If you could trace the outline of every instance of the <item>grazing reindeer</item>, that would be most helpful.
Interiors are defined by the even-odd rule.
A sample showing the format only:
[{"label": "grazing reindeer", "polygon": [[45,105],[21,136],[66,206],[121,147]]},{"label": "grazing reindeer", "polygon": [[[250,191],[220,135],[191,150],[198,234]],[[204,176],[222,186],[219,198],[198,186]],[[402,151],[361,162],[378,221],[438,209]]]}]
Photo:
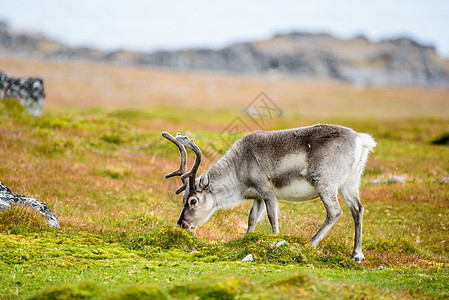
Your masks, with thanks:
[{"label": "grazing reindeer", "polygon": [[[175,192],[178,194],[185,190],[183,197],[184,208],[176,225],[194,232],[197,226],[205,222],[219,208],[230,207],[240,204],[245,198],[254,200],[249,216],[247,233],[253,232],[265,208],[274,234],[279,234],[277,199],[301,202],[320,197],[326,209],[326,220],[310,241],[313,246],[317,246],[342,213],[337,196],[339,192],[351,211],[355,225],[355,238],[352,259],[359,262],[365,259],[361,250],[362,239],[362,230],[363,208],[359,198],[359,186],[362,173],[370,151],[375,147],[376,143],[370,135],[356,132],[348,128],[334,125],[315,125],[307,127],[277,131],[249,133],[235,143],[207,172],[196,178],[196,174],[202,158],[200,149],[188,137],[177,134],[176,138],[163,131],[162,136],[175,144],[181,153],[181,163],[179,169],[165,176],[167,178],[180,175],[183,185]],[[191,148],[196,155],[195,162],[191,170],[186,173],[186,161],[187,155],[184,146]]]}]

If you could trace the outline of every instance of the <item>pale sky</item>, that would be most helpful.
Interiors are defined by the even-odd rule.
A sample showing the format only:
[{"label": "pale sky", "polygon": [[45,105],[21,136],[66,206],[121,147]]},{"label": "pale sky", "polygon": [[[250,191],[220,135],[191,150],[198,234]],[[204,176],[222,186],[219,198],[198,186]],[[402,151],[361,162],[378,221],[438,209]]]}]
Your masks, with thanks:
[{"label": "pale sky", "polygon": [[111,50],[119,48],[148,51],[159,49],[175,49],[187,47],[222,47],[235,42],[269,38],[275,33],[294,31],[325,31],[341,37],[350,37],[356,34],[364,34],[374,40],[402,35],[407,35],[427,44],[433,44],[445,57],[449,57],[449,0],[380,0],[376,1],[354,0],[315,0],[285,1],[281,0],[241,1],[234,0],[222,1],[179,0],[157,1],[135,0],[120,1],[108,0],[78,0],[74,1],[48,0],[0,0],[0,20],[7,21],[13,28],[40,31],[52,37],[76,46],[93,46]]}]

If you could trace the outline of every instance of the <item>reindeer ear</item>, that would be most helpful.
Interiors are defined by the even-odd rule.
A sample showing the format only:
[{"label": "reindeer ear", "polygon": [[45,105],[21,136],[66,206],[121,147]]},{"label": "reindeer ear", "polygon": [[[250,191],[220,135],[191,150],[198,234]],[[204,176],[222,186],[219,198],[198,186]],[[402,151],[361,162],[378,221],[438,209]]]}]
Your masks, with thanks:
[{"label": "reindeer ear", "polygon": [[203,188],[203,190],[208,188],[209,184],[209,177],[207,173],[205,173],[201,175],[199,185],[202,190]]}]

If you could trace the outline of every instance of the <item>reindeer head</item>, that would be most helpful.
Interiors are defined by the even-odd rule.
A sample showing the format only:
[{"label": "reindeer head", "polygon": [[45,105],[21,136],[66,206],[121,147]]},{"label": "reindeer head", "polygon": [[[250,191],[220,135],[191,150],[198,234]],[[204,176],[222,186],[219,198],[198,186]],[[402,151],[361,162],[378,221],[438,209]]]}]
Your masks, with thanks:
[{"label": "reindeer head", "polygon": [[[214,196],[209,187],[209,177],[207,173],[203,174],[198,178],[195,177],[202,158],[202,154],[198,146],[186,136],[181,136],[178,132],[175,138],[168,133],[163,131],[162,136],[176,145],[181,155],[181,160],[180,167],[176,170],[166,175],[165,178],[169,178],[175,176],[180,176],[183,185],[174,192],[178,194],[184,191],[183,198],[183,210],[179,219],[176,225],[188,230],[192,232],[196,230],[197,226],[207,221],[214,211],[215,209],[214,200]],[[190,171],[186,173],[187,154],[184,146],[188,147],[195,153],[196,157],[194,164]]]}]

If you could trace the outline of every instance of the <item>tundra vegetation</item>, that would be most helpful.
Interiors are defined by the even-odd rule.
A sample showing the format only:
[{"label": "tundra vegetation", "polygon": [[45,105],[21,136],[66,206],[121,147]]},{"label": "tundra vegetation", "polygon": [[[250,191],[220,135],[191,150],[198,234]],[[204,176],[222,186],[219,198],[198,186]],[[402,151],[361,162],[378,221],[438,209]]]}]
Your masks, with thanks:
[{"label": "tundra vegetation", "polygon": [[[41,118],[32,117],[14,100],[0,102],[0,178],[13,192],[33,197],[46,203],[59,218],[61,229],[49,229],[39,214],[26,208],[15,207],[0,214],[0,296],[6,299],[158,299],[235,298],[256,299],[265,298],[388,299],[449,298],[449,258],[448,249],[449,205],[449,183],[444,178],[449,176],[449,147],[433,143],[449,133],[449,91],[376,88],[357,89],[348,85],[312,82],[309,87],[298,81],[307,96],[299,96],[304,112],[289,100],[292,96],[275,90],[270,80],[264,86],[268,95],[276,95],[285,115],[266,123],[267,129],[282,129],[320,123],[337,123],[372,135],[378,144],[368,161],[359,194],[365,207],[363,245],[365,260],[359,264],[350,259],[353,243],[353,220],[349,210],[339,197],[344,214],[315,249],[307,243],[325,219],[325,210],[319,200],[302,203],[281,202],[279,217],[280,235],[273,235],[267,217],[261,220],[253,234],[245,235],[251,201],[229,210],[220,210],[193,234],[174,226],[182,209],[182,199],[172,192],[178,187],[178,181],[168,182],[163,175],[179,166],[179,154],[160,135],[162,130],[195,133],[194,141],[202,150],[212,144],[222,154],[229,146],[219,139],[219,135],[234,118],[243,115],[241,111],[261,90],[258,80],[247,78],[235,79],[220,75],[209,76],[220,86],[235,85],[242,98],[230,97],[229,107],[192,104],[176,108],[164,106],[166,95],[161,94],[152,107],[129,108],[136,103],[116,102],[112,95],[110,108],[92,108],[84,98],[70,106],[69,92],[88,93],[78,87],[83,65],[43,65],[2,59],[1,63],[10,68],[32,68],[48,75],[48,104]],[[191,75],[163,71],[125,70],[98,65],[92,67],[93,82],[112,73],[127,72],[138,81],[146,73],[148,82],[172,79],[190,88],[183,97],[203,89],[207,75]],[[405,183],[389,183],[381,181],[393,175],[406,177]],[[130,88],[125,97],[139,97],[139,92]],[[92,82],[86,89],[103,96]],[[240,261],[250,253],[256,261],[245,263]],[[275,249],[275,244],[283,240],[288,243]],[[284,87],[293,83],[282,80],[279,85]],[[331,97],[335,102],[319,107]],[[57,89],[59,85],[65,88],[65,94]],[[381,184],[368,184],[379,179]]]}]

